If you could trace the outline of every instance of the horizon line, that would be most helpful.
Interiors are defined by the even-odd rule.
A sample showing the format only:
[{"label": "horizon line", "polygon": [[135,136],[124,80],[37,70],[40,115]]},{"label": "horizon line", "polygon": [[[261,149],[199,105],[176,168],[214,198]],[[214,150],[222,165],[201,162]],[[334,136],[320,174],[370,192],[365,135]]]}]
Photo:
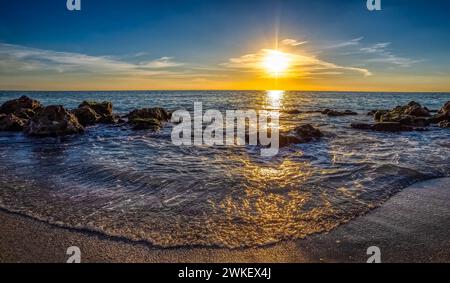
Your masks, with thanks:
[{"label": "horizon line", "polygon": [[28,90],[0,89],[0,92],[121,92],[119,91],[126,92],[165,91],[182,91],[186,92],[191,91],[197,91],[201,92],[214,91],[220,92],[221,91],[251,91],[255,92],[260,91],[268,91],[279,90],[289,92],[322,92],[355,93],[431,93],[442,93],[449,94],[450,90],[448,91],[370,91],[348,90],[349,91],[341,90],[297,90],[289,89],[291,90],[273,89],[211,89],[147,89],[137,90],[127,89],[105,90],[88,90],[90,89],[82,90]]}]

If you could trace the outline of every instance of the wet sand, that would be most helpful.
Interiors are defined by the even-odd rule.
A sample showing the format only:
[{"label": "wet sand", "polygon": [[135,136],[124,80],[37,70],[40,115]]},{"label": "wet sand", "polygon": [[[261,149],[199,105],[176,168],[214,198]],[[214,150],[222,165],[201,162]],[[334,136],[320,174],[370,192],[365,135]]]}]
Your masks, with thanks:
[{"label": "wet sand", "polygon": [[281,262],[366,262],[367,258],[366,251],[369,246],[376,246],[381,249],[381,262],[450,262],[450,178],[442,178],[419,183],[407,188],[390,199],[380,207],[337,228],[326,234],[313,235],[301,240],[287,241],[268,246],[262,247],[228,250],[220,248],[190,247],[163,249],[151,246],[146,243],[137,243],[123,239],[106,237],[102,235],[57,227],[26,217],[0,210],[0,262],[63,262],[67,261],[66,249],[71,246],[78,246],[82,253],[81,258],[82,262],[248,262],[254,263]]}]

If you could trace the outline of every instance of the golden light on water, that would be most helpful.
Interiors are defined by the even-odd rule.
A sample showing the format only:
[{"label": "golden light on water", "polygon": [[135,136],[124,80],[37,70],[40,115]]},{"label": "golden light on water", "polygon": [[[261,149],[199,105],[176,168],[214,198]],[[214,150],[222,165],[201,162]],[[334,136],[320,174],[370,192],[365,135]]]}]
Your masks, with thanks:
[{"label": "golden light on water", "polygon": [[285,91],[281,90],[268,90],[267,92],[266,90],[268,106],[273,109],[277,109],[281,108],[282,104],[282,100],[285,93]]},{"label": "golden light on water", "polygon": [[262,64],[265,70],[271,75],[277,77],[281,76],[285,72],[286,72],[289,67],[290,63],[290,59],[288,55],[288,54],[282,52],[277,50],[266,50],[267,53],[263,60]]}]

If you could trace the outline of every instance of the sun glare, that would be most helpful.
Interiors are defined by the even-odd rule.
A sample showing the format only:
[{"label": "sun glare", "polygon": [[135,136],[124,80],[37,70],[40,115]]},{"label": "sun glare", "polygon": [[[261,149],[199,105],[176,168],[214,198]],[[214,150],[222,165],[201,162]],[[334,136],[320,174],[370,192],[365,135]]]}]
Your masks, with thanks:
[{"label": "sun glare", "polygon": [[277,77],[283,74],[289,67],[289,58],[287,54],[279,51],[277,50],[269,50],[264,58],[263,65],[263,66],[268,73],[272,75]]}]

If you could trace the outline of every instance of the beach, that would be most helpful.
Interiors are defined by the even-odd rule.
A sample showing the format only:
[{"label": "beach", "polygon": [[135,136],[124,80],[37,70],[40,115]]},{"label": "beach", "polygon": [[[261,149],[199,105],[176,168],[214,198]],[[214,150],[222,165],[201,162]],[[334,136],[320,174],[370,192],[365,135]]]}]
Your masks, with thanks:
[{"label": "beach", "polygon": [[232,249],[205,247],[158,248],[142,242],[134,242],[126,239],[109,237],[94,233],[61,228],[23,216],[4,211],[0,211],[0,221],[3,225],[0,234],[0,262],[63,262],[67,261],[66,249],[71,246],[78,246],[81,251],[81,262],[98,262],[194,263],[203,262],[236,263],[247,262],[252,263],[329,262],[365,262],[369,257],[366,253],[368,247],[375,246],[380,248],[382,262],[450,262],[450,178],[440,178],[414,184],[394,196],[379,207],[336,228],[328,233],[312,235],[300,240],[285,241],[267,246]]}]

